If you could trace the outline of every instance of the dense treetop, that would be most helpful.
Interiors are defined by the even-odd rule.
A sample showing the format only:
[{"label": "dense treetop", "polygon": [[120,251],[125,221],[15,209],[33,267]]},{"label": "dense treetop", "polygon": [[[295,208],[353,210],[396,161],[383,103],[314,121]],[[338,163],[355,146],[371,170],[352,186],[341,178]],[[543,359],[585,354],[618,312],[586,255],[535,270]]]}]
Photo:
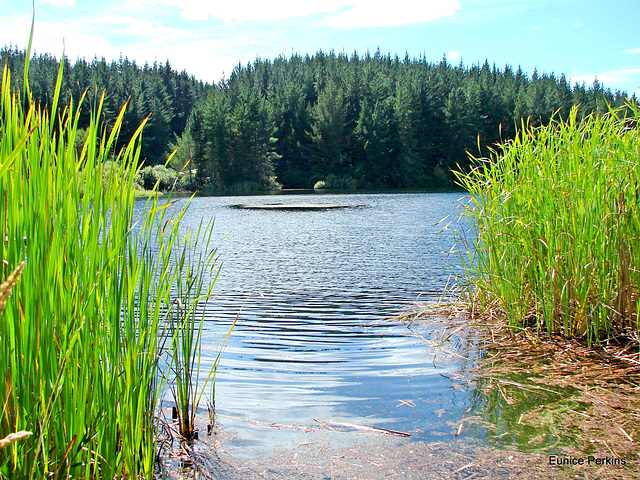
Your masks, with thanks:
[{"label": "dense treetop", "polygon": [[[62,104],[72,98],[77,102],[83,93],[87,92],[79,128],[86,128],[89,124],[91,112],[104,91],[105,95],[103,112],[105,125],[111,125],[124,104],[128,102],[120,140],[121,145],[125,144],[146,117],[150,115],[142,143],[142,155],[151,163],[163,162],[167,157],[170,143],[183,133],[189,116],[202,97],[207,86],[186,73],[173,70],[169,63],[140,66],[126,58],[121,58],[117,61],[108,62],[103,58],[90,61],[79,59],[72,64],[65,58],[62,88]],[[60,62],[48,54],[34,55],[30,61],[29,82],[34,98],[45,103],[53,95]],[[26,52],[4,47],[0,52],[0,65],[7,63],[16,87],[21,87]]]},{"label": "dense treetop", "polygon": [[[179,169],[190,158],[191,187],[214,191],[244,191],[277,187],[310,188],[319,182],[329,188],[418,188],[451,183],[450,168],[465,168],[469,162],[468,152],[485,155],[487,147],[513,137],[522,118],[534,124],[546,123],[554,115],[566,118],[572,105],[580,105],[580,117],[621,105],[628,99],[624,93],[607,90],[600,84],[571,86],[564,76],[528,74],[511,67],[497,68],[487,62],[469,67],[440,62],[385,55],[378,52],[361,55],[318,52],[314,55],[281,57],[271,60],[257,59],[245,66],[238,65],[229,77],[215,85],[203,84],[184,72],[177,73],[168,63],[139,66],[125,58],[109,63],[104,60],[66,62],[63,90],[76,99],[87,89],[89,105],[106,89],[107,115],[115,115],[128,98],[130,103],[122,135],[123,143],[145,117],[151,115],[143,139],[143,155],[151,165],[166,160],[169,150],[179,147],[171,165]],[[31,60],[30,82],[35,95],[44,102],[52,94],[58,63],[52,56],[40,55]],[[25,53],[7,48],[0,51],[1,62],[8,62],[12,72],[21,72]]]}]

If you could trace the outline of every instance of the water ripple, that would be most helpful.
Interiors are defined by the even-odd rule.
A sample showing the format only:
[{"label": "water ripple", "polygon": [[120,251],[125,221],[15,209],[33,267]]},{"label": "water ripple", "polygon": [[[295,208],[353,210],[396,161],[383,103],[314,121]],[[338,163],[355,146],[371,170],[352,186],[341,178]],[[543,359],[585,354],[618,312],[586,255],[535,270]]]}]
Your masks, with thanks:
[{"label": "water ripple", "polygon": [[[430,333],[417,325],[411,329],[389,318],[417,299],[439,298],[453,271],[453,259],[444,254],[451,249],[452,238],[437,223],[444,215],[456,216],[458,194],[410,194],[404,195],[366,195],[277,197],[278,202],[323,202],[360,205],[352,209],[305,212],[231,209],[232,205],[251,203],[273,203],[273,197],[236,197],[194,198],[186,222],[196,226],[202,219],[215,218],[222,272],[215,287],[216,297],[206,306],[203,369],[210,368],[220,348],[220,342],[237,316],[238,322],[228,342],[216,378],[217,412],[236,417],[287,424],[313,424],[313,418],[342,419],[413,432],[416,439],[431,439],[435,435],[451,435],[450,421],[459,417],[468,404],[444,374],[456,365],[433,365],[434,349],[419,337]],[[247,447],[258,435],[255,430],[238,428],[238,444]],[[401,399],[412,399],[416,408],[402,407]],[[267,449],[274,436],[261,439]]]}]

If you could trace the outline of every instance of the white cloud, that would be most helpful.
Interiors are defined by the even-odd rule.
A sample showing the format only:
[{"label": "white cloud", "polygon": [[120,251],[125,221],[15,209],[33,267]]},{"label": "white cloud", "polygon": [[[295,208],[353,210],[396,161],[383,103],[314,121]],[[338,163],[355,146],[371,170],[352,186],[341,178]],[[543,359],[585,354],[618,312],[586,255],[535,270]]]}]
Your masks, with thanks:
[{"label": "white cloud", "polygon": [[[119,52],[106,40],[100,36],[100,32],[94,30],[95,25],[88,21],[73,21],[67,20],[63,22],[52,22],[36,21],[33,39],[32,51],[36,53],[49,53],[59,58],[64,52],[67,57],[74,61],[77,57],[85,57],[91,60],[95,55],[108,57],[117,55]],[[0,44],[7,44],[11,43],[23,49],[27,47],[28,40],[31,24],[31,15],[26,15],[7,21],[0,21]]]},{"label": "white cloud", "polygon": [[640,66],[633,66],[628,68],[605,71],[597,73],[583,74],[575,74],[570,76],[571,82],[575,84],[585,84],[588,88],[592,85],[596,79],[606,88],[610,88],[613,90],[621,90],[626,91],[629,95],[634,94],[640,98]]},{"label": "white cloud", "polygon": [[[200,79],[210,82],[217,82],[225,71],[227,78],[238,61],[252,61],[240,53],[248,44],[255,53],[255,38],[241,34],[233,29],[215,39],[212,34],[165,26],[161,21],[130,18],[124,15],[109,15],[80,20],[65,20],[61,22],[36,21],[32,51],[36,53],[50,53],[59,59],[63,53],[73,62],[78,58],[84,58],[90,61],[95,57],[116,60],[122,55],[140,64],[157,62],[163,63],[168,59],[176,70],[184,70]],[[27,46],[31,23],[31,13],[7,20],[0,16],[0,45],[13,45],[24,50]]]},{"label": "white cloud", "polygon": [[[222,54],[216,53],[230,50],[224,42],[212,39],[203,39],[186,44],[176,44],[170,47],[165,50],[165,59],[169,59],[173,68],[179,71],[186,70],[189,75],[193,75],[197,78],[211,83],[215,83],[220,80],[223,74],[228,78],[234,65],[236,65],[241,60],[233,54]],[[148,56],[158,52],[156,48],[150,47],[147,52]],[[206,52],[206,61],[203,61],[203,52]]]},{"label": "white cloud", "polygon": [[0,18],[0,45],[6,45],[10,44],[22,48],[26,48],[28,42],[30,29],[31,29],[31,14],[21,16],[9,19]]},{"label": "white cloud", "polygon": [[592,84],[595,79],[607,86],[607,84],[623,83],[636,81],[636,82],[640,83],[640,67],[632,67],[630,68],[606,71],[595,74],[583,74],[571,76],[571,80],[578,83],[585,83],[588,85]]},{"label": "white cloud", "polygon": [[460,53],[456,50],[450,50],[446,55],[447,60],[451,63],[456,62],[456,63],[460,61],[461,57]]},{"label": "white cloud", "polygon": [[131,5],[138,9],[142,9],[151,5],[164,5],[179,8],[183,18],[188,20],[203,21],[207,20],[211,17],[228,22],[241,22],[253,20],[278,20],[302,17],[324,13],[331,13],[337,11],[341,6],[353,4],[355,0],[325,0],[321,2],[310,2],[298,0],[274,0],[270,1],[258,0],[235,0],[228,2],[213,2],[206,0],[131,0]]},{"label": "white cloud", "polygon": [[342,13],[329,17],[329,23],[336,28],[346,29],[355,28],[399,26],[426,22],[439,18],[453,15],[461,6],[458,0],[422,0],[418,2],[411,0],[357,0],[352,8]]},{"label": "white cloud", "polygon": [[397,26],[424,22],[445,16],[451,16],[461,7],[458,0],[422,0],[418,2],[414,0],[325,0],[318,2],[295,0],[236,0],[228,2],[211,2],[207,0],[130,0],[130,6],[140,10],[153,5],[164,5],[180,9],[183,19],[205,21],[211,17],[230,23],[257,20],[271,21],[305,17],[322,14],[329,15],[329,24],[338,29],[383,26]]},{"label": "white cloud", "polygon": [[154,21],[140,20],[134,18],[123,16],[108,16],[95,18],[90,21],[92,25],[91,30],[95,27],[104,29],[110,34],[133,36],[141,36],[147,39],[174,37],[182,38],[189,37],[191,33],[190,31],[172,27],[165,26],[162,21],[158,20]]},{"label": "white cloud", "polygon": [[46,4],[52,5],[58,7],[73,7],[75,4],[75,0],[43,0],[43,3]]},{"label": "white cloud", "polygon": [[634,49],[629,49],[623,52],[626,54],[640,54],[640,48],[632,48]]}]

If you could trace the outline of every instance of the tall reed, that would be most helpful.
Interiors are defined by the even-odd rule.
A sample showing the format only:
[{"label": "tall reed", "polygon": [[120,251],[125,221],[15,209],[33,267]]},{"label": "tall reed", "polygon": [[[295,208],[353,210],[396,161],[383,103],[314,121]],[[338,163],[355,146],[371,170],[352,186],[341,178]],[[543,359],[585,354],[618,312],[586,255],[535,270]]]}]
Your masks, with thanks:
[{"label": "tall reed", "polygon": [[[203,227],[202,223],[197,231],[187,233],[186,238],[188,249],[183,249],[176,260],[179,270],[187,274],[177,278],[176,299],[173,306],[174,310],[169,326],[171,335],[170,364],[174,381],[172,387],[173,396],[175,401],[180,435],[187,440],[193,440],[196,435],[195,426],[195,416],[205,387],[200,385],[201,357],[201,338],[203,330],[204,312],[197,312],[202,301],[210,298],[213,282],[206,286],[204,277],[196,273],[208,267],[217,279],[218,270],[214,271],[216,250],[207,250],[206,246],[210,243],[212,224]],[[205,384],[209,381],[213,373],[213,368],[206,377]],[[197,246],[204,239],[204,251]]]},{"label": "tall reed", "polygon": [[[27,81],[27,60],[24,92],[11,91],[10,71],[3,67],[0,107],[0,284],[21,267],[21,277],[12,282],[12,292],[0,316],[0,440],[15,432],[27,431],[33,434],[0,448],[0,478],[153,478],[156,455],[155,409],[165,381],[159,373],[159,354],[171,350],[169,328],[175,305],[177,284],[188,274],[197,287],[190,290],[198,301],[208,294],[199,290],[209,257],[195,265],[174,260],[191,248],[179,226],[184,210],[170,217],[153,194],[138,224],[134,224],[134,179],[138,169],[143,123],[126,146],[117,152],[115,148],[126,105],[111,126],[101,125],[102,101],[96,106],[80,152],[75,146],[82,99],[58,109],[63,62],[60,67],[56,90],[48,109],[32,100]],[[106,161],[112,162],[107,174],[102,166]]]},{"label": "tall reed", "polygon": [[487,159],[475,159],[475,166],[468,174],[458,173],[459,182],[470,192],[470,199],[463,213],[463,223],[470,227],[469,236],[459,235],[463,249],[462,261],[470,296],[479,308],[490,309],[505,317],[510,326],[517,328],[533,325],[539,330],[571,336],[586,336],[589,343],[622,333],[639,329],[640,287],[640,112],[637,106],[628,104],[627,108],[579,120],[575,107],[566,121],[557,118],[546,126],[534,128],[523,122],[517,137],[504,145]]}]

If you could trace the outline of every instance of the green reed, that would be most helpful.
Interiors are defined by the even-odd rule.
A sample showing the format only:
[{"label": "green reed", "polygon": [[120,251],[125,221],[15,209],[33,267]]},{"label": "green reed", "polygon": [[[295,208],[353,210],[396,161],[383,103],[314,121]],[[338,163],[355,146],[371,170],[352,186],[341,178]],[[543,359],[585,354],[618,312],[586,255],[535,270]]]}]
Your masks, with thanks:
[{"label": "green reed", "polygon": [[[204,277],[197,273],[209,268],[216,279],[220,270],[214,271],[216,249],[207,251],[206,247],[211,243],[212,223],[205,227],[201,224],[196,232],[186,232],[185,241],[190,248],[182,250],[176,260],[178,269],[186,274],[177,278],[176,299],[173,306],[174,314],[171,318],[170,333],[172,338],[170,353],[171,357],[170,364],[175,381],[172,390],[176,406],[179,433],[185,440],[192,440],[195,436],[195,417],[203,390],[200,386],[199,380],[201,361],[201,338],[203,330],[204,313],[197,312],[202,300],[207,301],[211,296],[213,282],[206,286]],[[200,240],[204,240],[204,251],[198,248]],[[205,381],[209,381],[210,374]]]},{"label": "green reed", "polygon": [[[49,110],[33,101],[26,80],[23,92],[12,92],[9,69],[3,68],[0,109],[0,284],[10,278],[11,296],[3,292],[4,311],[0,312],[0,440],[20,431],[32,432],[0,449],[0,478],[153,478],[156,455],[156,407],[166,381],[159,371],[159,356],[173,347],[167,344],[177,337],[167,333],[175,315],[176,287],[188,275],[194,306],[210,292],[203,288],[202,277],[211,257],[192,263],[191,257],[184,257],[194,243],[183,237],[179,228],[184,209],[170,217],[155,195],[150,196],[143,216],[134,224],[134,181],[138,168],[143,123],[123,149],[115,148],[126,105],[111,126],[102,125],[102,100],[95,109],[80,152],[75,144],[83,98],[58,110],[63,61]],[[190,348],[197,348],[199,333]],[[107,174],[102,166],[111,161]],[[180,263],[174,260],[181,255],[186,259]]]},{"label": "green reed", "polygon": [[463,223],[470,227],[470,235],[458,234],[466,254],[461,256],[471,299],[476,307],[498,313],[515,329],[535,325],[539,330],[571,336],[586,336],[589,343],[639,329],[638,312],[640,308],[640,126],[640,110],[633,104],[624,109],[578,120],[576,107],[565,122],[557,119],[548,125],[535,128],[523,123],[516,138],[492,153],[489,159],[476,159],[475,167],[467,174],[458,173],[459,182],[470,192],[470,199],[463,213]]}]

